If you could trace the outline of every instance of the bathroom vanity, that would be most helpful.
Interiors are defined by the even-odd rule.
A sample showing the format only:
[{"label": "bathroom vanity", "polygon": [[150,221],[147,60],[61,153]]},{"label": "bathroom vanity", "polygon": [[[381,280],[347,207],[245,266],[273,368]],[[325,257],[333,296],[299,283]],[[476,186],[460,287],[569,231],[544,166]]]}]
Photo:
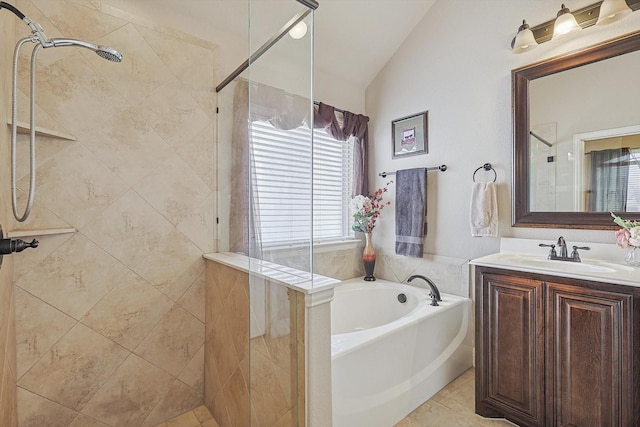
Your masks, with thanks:
[{"label": "bathroom vanity", "polygon": [[593,427],[598,426],[640,426],[640,269],[605,261],[587,261],[580,263],[549,261],[542,255],[503,252],[471,261],[475,267],[476,351],[476,413],[485,417],[504,417],[521,426]]}]

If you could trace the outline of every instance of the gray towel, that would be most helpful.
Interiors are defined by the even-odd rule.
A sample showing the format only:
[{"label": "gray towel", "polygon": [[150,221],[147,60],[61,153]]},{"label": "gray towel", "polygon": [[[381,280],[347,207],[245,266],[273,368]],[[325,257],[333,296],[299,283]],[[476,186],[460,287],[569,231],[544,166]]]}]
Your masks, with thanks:
[{"label": "gray towel", "polygon": [[417,169],[401,170],[397,171],[396,178],[395,228],[396,232],[395,253],[401,255],[416,257],[422,257],[424,241],[427,186],[426,168],[415,168]]}]

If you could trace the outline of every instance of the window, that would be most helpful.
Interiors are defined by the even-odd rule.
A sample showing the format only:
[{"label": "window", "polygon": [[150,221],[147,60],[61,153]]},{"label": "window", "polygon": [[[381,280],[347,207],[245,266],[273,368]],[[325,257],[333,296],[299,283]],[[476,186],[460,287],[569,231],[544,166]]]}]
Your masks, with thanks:
[{"label": "window", "polygon": [[[303,126],[292,130],[281,130],[264,121],[253,121],[251,129],[251,146],[258,215],[261,239],[264,246],[308,242],[312,236],[311,223],[313,223],[313,241],[340,240],[352,236],[348,204],[350,197],[352,174],[352,143],[337,141],[323,130],[315,129],[314,134],[313,157],[311,151],[311,131]],[[313,189],[313,209],[311,202],[311,190]],[[310,172],[313,161],[313,182]]]},{"label": "window", "polygon": [[627,192],[627,197],[626,212],[640,212],[640,149],[636,148],[630,150],[629,159],[629,166]]}]

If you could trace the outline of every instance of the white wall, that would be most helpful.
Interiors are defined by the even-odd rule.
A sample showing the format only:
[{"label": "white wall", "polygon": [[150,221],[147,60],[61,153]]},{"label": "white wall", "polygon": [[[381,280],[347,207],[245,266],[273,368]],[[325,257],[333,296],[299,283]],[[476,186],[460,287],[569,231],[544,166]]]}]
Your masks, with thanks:
[{"label": "white wall", "polygon": [[[444,164],[450,168],[445,172],[428,172],[428,231],[424,252],[446,256],[473,258],[499,250],[499,238],[471,238],[468,222],[470,193],[473,171],[486,162],[490,162],[498,173],[499,236],[530,238],[551,242],[563,234],[569,243],[576,241],[613,242],[613,232],[577,230],[518,228],[511,227],[512,150],[511,101],[511,70],[544,59],[562,54],[640,29],[640,12],[633,13],[624,20],[604,27],[590,27],[563,42],[546,42],[531,52],[515,55],[510,52],[510,42],[524,17],[533,27],[554,17],[559,6],[556,1],[506,0],[438,0],[402,46],[381,71],[366,91],[366,114],[371,117],[370,132],[371,155],[370,166],[371,191],[385,184],[386,180],[378,176],[378,172]],[[429,154],[391,160],[391,120],[429,109]],[[394,246],[394,190],[389,193],[392,206],[383,212],[374,233],[375,246],[390,249]],[[565,2],[573,11],[593,2],[576,0]],[[478,180],[494,176],[480,171],[477,176]]]}]

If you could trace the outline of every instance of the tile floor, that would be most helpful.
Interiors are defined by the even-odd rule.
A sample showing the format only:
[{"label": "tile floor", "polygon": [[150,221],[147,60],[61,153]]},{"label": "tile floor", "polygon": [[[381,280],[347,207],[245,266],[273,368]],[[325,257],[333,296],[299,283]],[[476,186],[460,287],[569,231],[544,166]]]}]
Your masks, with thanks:
[{"label": "tile floor", "polygon": [[[470,369],[448,385],[430,399],[415,410],[394,427],[501,427],[514,426],[514,424],[502,419],[486,419],[474,414],[474,370]],[[200,406],[192,411],[161,424],[155,427],[219,427],[205,406]]]},{"label": "tile floor", "polygon": [[475,387],[474,368],[467,371],[444,388],[430,399],[415,410],[394,427],[500,427],[515,426],[504,419],[489,419],[478,416],[474,413],[475,401]]},{"label": "tile floor", "polygon": [[212,416],[206,407],[203,405],[177,417],[160,424],[154,427],[219,427],[219,425]]}]

